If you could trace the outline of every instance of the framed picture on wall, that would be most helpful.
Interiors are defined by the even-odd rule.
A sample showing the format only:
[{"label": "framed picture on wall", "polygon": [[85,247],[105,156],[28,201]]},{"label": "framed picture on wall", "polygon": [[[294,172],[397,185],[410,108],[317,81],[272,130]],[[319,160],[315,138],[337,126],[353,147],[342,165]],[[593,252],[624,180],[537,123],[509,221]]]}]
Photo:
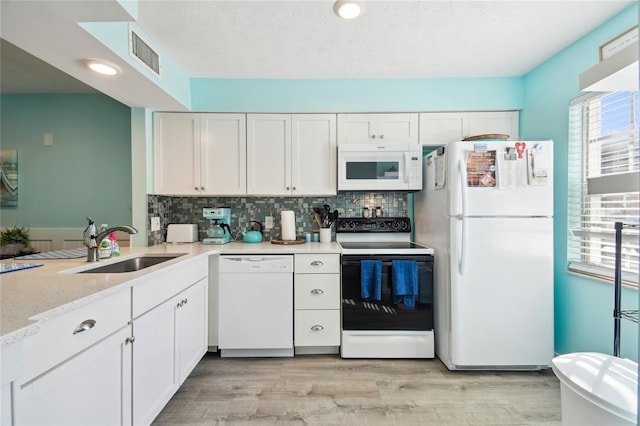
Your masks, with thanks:
[{"label": "framed picture on wall", "polygon": [[600,54],[600,61],[608,58],[612,56],[632,43],[638,40],[638,24],[609,41],[604,44],[599,48]]},{"label": "framed picture on wall", "polygon": [[18,152],[15,150],[0,150],[0,206],[18,206]]}]

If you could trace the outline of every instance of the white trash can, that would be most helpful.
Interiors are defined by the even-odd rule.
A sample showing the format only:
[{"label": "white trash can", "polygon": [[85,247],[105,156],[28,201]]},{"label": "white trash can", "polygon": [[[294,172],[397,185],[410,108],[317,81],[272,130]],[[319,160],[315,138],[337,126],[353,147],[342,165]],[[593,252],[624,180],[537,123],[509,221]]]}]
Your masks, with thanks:
[{"label": "white trash can", "polygon": [[583,353],[572,353],[556,357],[552,361],[552,369],[561,382],[561,402],[562,424],[566,426],[585,426],[590,425],[601,426],[636,425],[636,421],[638,398],[637,392],[638,380],[638,365],[634,361],[599,353]]}]

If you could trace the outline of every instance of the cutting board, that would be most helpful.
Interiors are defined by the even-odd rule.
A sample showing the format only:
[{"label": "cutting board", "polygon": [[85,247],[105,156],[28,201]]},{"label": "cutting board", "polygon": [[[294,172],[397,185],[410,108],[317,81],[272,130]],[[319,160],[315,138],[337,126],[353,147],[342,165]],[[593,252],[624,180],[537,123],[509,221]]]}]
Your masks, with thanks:
[{"label": "cutting board", "polygon": [[275,239],[271,239],[271,243],[274,244],[287,245],[304,244],[305,240],[302,238],[298,238],[295,240],[285,240],[277,239],[273,238]]}]

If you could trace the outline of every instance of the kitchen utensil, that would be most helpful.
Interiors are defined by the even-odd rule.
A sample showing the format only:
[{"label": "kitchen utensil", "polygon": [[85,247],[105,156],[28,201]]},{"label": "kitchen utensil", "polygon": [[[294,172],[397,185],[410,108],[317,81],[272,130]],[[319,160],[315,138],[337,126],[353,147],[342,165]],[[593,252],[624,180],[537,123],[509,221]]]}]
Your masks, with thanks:
[{"label": "kitchen utensil", "polygon": [[258,224],[259,230],[253,230],[245,231],[241,233],[244,243],[258,243],[262,242],[263,238],[263,234],[262,233],[263,229],[263,225],[257,221],[250,221],[250,225],[252,223]]},{"label": "kitchen utensil", "polygon": [[298,238],[294,240],[284,240],[275,238],[271,240],[272,245],[273,244],[286,245],[291,245],[302,244],[306,241],[302,238]]},{"label": "kitchen utensil", "polygon": [[207,233],[210,238],[223,238],[226,234],[230,234],[230,228],[227,224],[218,222],[218,219],[214,219],[214,225],[208,229]]}]

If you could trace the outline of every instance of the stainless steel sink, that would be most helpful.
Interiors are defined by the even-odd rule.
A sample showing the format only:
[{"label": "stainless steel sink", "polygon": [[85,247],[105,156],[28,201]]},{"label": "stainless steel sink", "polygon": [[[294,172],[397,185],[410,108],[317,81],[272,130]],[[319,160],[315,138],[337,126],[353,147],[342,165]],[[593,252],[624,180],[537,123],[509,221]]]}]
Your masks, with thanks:
[{"label": "stainless steel sink", "polygon": [[119,273],[134,272],[171,260],[183,255],[184,254],[174,254],[176,255],[140,256],[127,259],[117,262],[77,272],[80,273]]}]

